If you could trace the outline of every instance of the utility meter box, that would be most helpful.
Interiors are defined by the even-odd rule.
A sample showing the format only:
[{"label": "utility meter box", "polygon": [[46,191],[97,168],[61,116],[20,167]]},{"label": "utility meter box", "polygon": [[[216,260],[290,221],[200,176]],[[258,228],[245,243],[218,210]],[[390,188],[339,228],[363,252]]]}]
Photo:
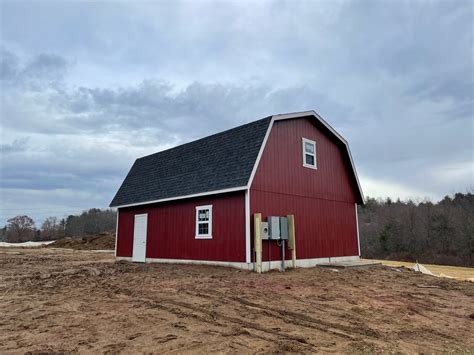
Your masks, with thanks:
[{"label": "utility meter box", "polygon": [[288,221],[287,217],[279,217],[280,225],[280,239],[284,240],[288,240]]},{"label": "utility meter box", "polygon": [[269,238],[269,233],[268,222],[261,222],[260,225],[260,231],[261,239],[264,240],[268,240]]},{"label": "utility meter box", "polygon": [[269,239],[276,240],[280,239],[280,218],[275,216],[269,216],[268,219],[268,223]]}]

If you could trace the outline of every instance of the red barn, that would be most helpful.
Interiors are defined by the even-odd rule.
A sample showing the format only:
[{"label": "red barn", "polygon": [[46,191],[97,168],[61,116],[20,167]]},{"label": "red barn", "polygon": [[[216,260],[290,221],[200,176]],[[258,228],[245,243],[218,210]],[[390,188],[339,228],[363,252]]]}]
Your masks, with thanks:
[{"label": "red barn", "polygon": [[[364,199],[348,145],[344,138],[339,134],[314,111],[271,116],[173,148],[137,159],[125,179],[110,205],[117,208],[116,258],[141,262],[195,263],[231,266],[253,270],[255,258],[253,251],[253,213],[261,213],[262,217],[293,214],[295,218],[296,252],[297,266],[312,266],[324,262],[359,258],[360,248],[358,239],[357,204],[364,204]],[[263,241],[263,267],[267,270],[269,257],[280,259],[280,249],[275,242]]]}]

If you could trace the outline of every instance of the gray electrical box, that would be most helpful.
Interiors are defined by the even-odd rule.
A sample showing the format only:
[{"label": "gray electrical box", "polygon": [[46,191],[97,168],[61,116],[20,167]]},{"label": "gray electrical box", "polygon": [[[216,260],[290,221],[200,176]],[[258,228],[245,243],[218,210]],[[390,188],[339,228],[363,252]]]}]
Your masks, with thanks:
[{"label": "gray electrical box", "polygon": [[268,240],[269,238],[269,233],[268,222],[261,222],[261,239],[264,240]]},{"label": "gray electrical box", "polygon": [[287,217],[281,217],[279,218],[280,226],[280,239],[284,240],[288,240],[288,221]]},{"label": "gray electrical box", "polygon": [[269,239],[276,240],[280,239],[280,218],[275,216],[269,216],[268,219],[268,223]]},{"label": "gray electrical box", "polygon": [[261,222],[261,232],[262,240],[288,240],[288,221],[287,217],[269,216],[267,217],[268,222]]}]

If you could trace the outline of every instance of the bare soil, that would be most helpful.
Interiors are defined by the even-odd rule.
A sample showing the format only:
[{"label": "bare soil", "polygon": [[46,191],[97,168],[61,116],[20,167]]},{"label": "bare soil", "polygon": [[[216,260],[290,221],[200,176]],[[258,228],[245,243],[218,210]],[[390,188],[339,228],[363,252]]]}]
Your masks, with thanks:
[{"label": "bare soil", "polygon": [[135,264],[127,262],[115,262],[112,254],[47,248],[25,249],[0,249],[0,353],[33,353],[56,352],[108,353],[217,352],[251,353],[316,352],[470,352],[474,351],[474,283],[438,278],[416,273],[405,268],[378,267],[350,269],[315,268],[258,274],[219,267],[163,264]]},{"label": "bare soil", "polygon": [[113,232],[105,232],[98,235],[91,236],[77,237],[69,237],[62,239],[56,241],[52,243],[47,245],[46,247],[51,248],[63,248],[81,250],[114,250],[115,246],[115,236]]},{"label": "bare soil", "polygon": [[[446,265],[428,264],[423,264],[423,266],[433,273],[436,276],[452,278],[474,282],[474,268],[453,266]],[[385,265],[398,267],[403,266],[411,268],[415,267],[415,263],[409,262],[396,261],[388,260],[376,260],[364,259],[370,261],[379,262]]]}]

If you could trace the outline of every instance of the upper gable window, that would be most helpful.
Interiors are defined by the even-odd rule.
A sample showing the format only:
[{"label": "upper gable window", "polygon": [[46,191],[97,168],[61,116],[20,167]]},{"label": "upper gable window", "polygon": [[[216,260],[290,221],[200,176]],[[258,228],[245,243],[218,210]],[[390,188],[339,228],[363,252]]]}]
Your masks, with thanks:
[{"label": "upper gable window", "polygon": [[208,205],[204,206],[196,206],[196,220],[195,239],[212,239],[212,205]]},{"label": "upper gable window", "polygon": [[308,168],[317,169],[316,145],[316,142],[305,138],[302,139],[303,155],[303,166]]}]

